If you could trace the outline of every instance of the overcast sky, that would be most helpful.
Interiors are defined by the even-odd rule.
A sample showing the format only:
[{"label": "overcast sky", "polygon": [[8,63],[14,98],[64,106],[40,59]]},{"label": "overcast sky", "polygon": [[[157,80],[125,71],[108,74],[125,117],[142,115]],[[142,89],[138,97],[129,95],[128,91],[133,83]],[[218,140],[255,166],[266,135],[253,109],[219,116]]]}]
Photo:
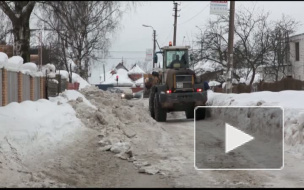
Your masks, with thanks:
[{"label": "overcast sky", "polygon": [[[142,1],[137,3],[136,10],[133,9],[124,14],[121,22],[120,29],[113,35],[112,44],[110,51],[110,56],[106,60],[106,68],[112,67],[119,62],[119,58],[123,57],[129,64],[139,60],[143,61],[145,58],[145,51],[149,48],[153,48],[152,34],[153,32],[152,28],[143,27],[142,24],[151,25],[156,31],[158,43],[161,47],[169,44],[169,40],[173,42],[173,25],[174,21],[173,12],[173,1]],[[179,8],[177,24],[177,45],[187,45],[194,46],[193,41],[202,32],[195,26],[199,26],[203,30],[205,25],[209,19],[216,18],[216,15],[210,15],[210,1],[176,1],[180,3]],[[298,1],[235,1],[236,11],[244,7],[250,8],[255,5],[257,9],[263,9],[266,11],[270,11],[270,19],[275,20],[281,18],[282,14],[290,16],[303,24],[304,22],[304,2]],[[304,33],[304,28],[303,25],[298,27],[296,34]],[[102,71],[99,67],[98,72]],[[229,0],[228,2],[228,9],[229,7]]]},{"label": "overcast sky", "polygon": [[[152,33],[152,28],[143,27],[142,24],[151,25],[156,30],[158,43],[159,42],[159,46],[168,45],[169,41],[173,41],[173,24],[174,20],[173,13],[173,1],[144,1],[137,5],[136,10],[130,11],[123,16],[121,24],[122,29],[117,32],[112,42],[112,46],[111,50],[122,51],[145,51],[146,48],[153,48]],[[195,26],[199,26],[204,30],[204,24],[211,18],[215,18],[217,15],[210,15],[210,1],[176,1],[181,3],[178,7],[181,11],[177,14],[179,15],[177,22],[177,45],[189,44],[193,40],[195,40],[195,36],[200,34],[200,30]],[[256,5],[256,7],[260,9],[264,8],[265,11],[271,11],[270,19],[279,19],[282,14],[288,15],[303,23],[304,15],[304,2],[296,1],[236,1],[235,5],[237,10],[243,7],[248,7]],[[303,33],[304,29],[303,26],[298,28],[297,33]]]}]

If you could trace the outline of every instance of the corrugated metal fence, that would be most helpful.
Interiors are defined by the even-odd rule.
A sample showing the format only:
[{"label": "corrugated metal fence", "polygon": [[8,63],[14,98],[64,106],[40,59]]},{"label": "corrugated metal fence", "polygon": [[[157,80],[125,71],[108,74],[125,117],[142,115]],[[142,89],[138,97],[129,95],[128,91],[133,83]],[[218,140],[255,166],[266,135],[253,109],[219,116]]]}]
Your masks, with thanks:
[{"label": "corrugated metal fence", "polygon": [[[0,106],[4,106],[12,102],[21,102],[27,100],[33,100],[35,101],[42,98],[46,98],[45,95],[45,91],[46,85],[41,83],[42,77],[32,77],[29,75],[24,74],[16,72],[8,71],[2,68],[1,70],[0,68]],[[33,86],[31,85],[31,79],[33,83]]]},{"label": "corrugated metal fence", "polygon": [[22,97],[23,101],[28,100],[30,100],[30,76],[28,75],[22,75],[23,79],[21,80],[23,80],[22,89],[23,92]]},{"label": "corrugated metal fence", "polygon": [[0,69],[0,106],[2,106],[2,69]]},{"label": "corrugated metal fence", "polygon": [[8,98],[8,103],[14,102],[18,102],[18,73],[16,72],[7,71],[7,80],[8,84],[9,84],[7,88]]},{"label": "corrugated metal fence", "polygon": [[40,78],[36,77],[34,77],[34,87],[35,85],[34,92],[34,101],[38,100],[39,98],[40,100]]}]

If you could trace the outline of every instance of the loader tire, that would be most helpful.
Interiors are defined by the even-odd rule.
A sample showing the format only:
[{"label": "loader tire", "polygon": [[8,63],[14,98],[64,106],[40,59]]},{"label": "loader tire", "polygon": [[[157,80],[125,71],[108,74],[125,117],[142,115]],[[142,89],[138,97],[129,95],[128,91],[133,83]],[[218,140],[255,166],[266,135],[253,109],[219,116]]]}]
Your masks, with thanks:
[{"label": "loader tire", "polygon": [[195,115],[196,113],[196,120],[204,120],[205,118],[206,112],[206,108],[197,108],[196,111]]},{"label": "loader tire", "polygon": [[159,96],[156,94],[154,97],[154,106],[155,120],[159,122],[166,122],[167,116],[167,111],[161,107],[159,100]]},{"label": "loader tire", "polygon": [[194,107],[192,106],[190,106],[186,109],[185,114],[187,119],[193,119],[194,117]]},{"label": "loader tire", "polygon": [[154,105],[154,101],[155,91],[152,89],[150,89],[149,102],[149,109],[150,115],[154,120],[155,118]]}]

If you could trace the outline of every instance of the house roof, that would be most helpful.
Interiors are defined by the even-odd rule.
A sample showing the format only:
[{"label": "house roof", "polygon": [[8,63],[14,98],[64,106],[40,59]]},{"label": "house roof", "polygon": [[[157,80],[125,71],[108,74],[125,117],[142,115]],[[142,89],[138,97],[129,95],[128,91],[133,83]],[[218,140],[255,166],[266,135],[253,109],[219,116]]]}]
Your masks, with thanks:
[{"label": "house roof", "polygon": [[114,68],[118,70],[118,69],[122,68],[126,70],[127,72],[128,70],[123,64],[123,62],[120,62],[120,63]]},{"label": "house roof", "polygon": [[134,64],[129,71],[128,74],[144,74],[145,72],[136,64]]}]

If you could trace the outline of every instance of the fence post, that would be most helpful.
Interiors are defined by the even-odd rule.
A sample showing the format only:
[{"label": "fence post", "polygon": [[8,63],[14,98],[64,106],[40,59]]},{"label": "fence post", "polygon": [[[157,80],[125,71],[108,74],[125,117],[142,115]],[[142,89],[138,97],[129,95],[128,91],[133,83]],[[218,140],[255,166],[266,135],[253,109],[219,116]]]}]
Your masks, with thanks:
[{"label": "fence post", "polygon": [[18,72],[18,102],[21,103],[22,102],[23,92],[23,88],[21,87],[23,87],[22,83],[23,85],[23,80],[22,73],[20,72]]},{"label": "fence post", "polygon": [[33,101],[34,101],[34,79],[31,75],[30,77],[30,100]]},{"label": "fence post", "polygon": [[7,94],[7,72],[3,67],[2,72],[2,106],[8,105],[7,104],[7,97],[8,99]]}]

